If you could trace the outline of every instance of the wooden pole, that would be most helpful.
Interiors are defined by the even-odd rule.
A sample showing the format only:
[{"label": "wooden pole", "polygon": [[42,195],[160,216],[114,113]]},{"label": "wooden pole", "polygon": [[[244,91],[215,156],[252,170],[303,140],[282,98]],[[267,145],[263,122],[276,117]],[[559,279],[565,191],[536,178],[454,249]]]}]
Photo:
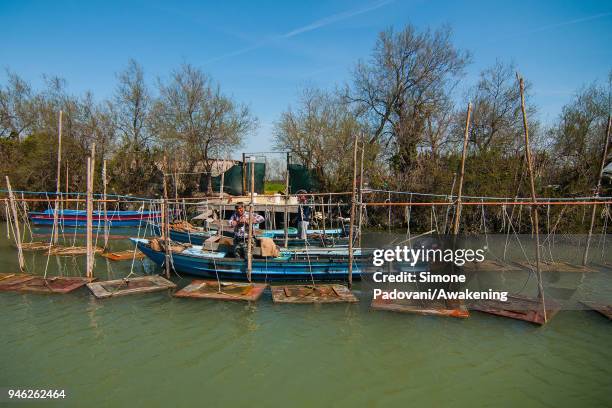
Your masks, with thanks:
[{"label": "wooden pole", "polygon": [[[598,179],[595,191],[595,198],[599,197],[601,193],[602,178],[607,159],[609,145],[610,135],[612,124],[612,116],[609,114],[605,138],[604,145],[598,177]],[[582,265],[586,265],[588,260],[588,256],[590,243],[594,226],[596,213],[596,209],[597,205],[593,204],[592,210],[589,230],[586,244],[583,256]]]},{"label": "wooden pole", "polygon": [[349,290],[352,286],[352,280],[353,262],[354,258],[353,249],[354,225],[355,211],[355,203],[356,199],[355,194],[356,189],[357,167],[357,159],[358,137],[356,136],[354,141],[353,158],[353,179],[352,184],[351,207],[350,214],[349,237],[349,249],[348,247],[349,254],[348,277],[348,284]]},{"label": "wooden pole", "polygon": [[360,172],[359,195],[359,214],[358,218],[359,222],[358,237],[358,245],[361,249],[362,237],[362,229],[363,207],[362,202],[363,204],[363,182],[364,164],[364,160],[365,144],[362,137],[361,161],[360,164]]},{"label": "wooden pole", "polygon": [[17,210],[15,202],[15,198],[10,184],[9,177],[5,175],[6,179],[7,188],[9,193],[9,199],[13,220],[14,218],[15,234],[14,232],[18,253],[18,260],[21,273],[25,271],[25,263],[24,259],[21,239],[21,235]]},{"label": "wooden pole", "polygon": [[106,200],[107,194],[107,161],[103,160],[102,178],[103,184],[103,199],[104,227],[104,250],[106,250],[108,246],[109,232],[108,220],[107,211],[107,204]]},{"label": "wooden pole", "polygon": [[327,242],[326,225],[326,216],[325,211],[324,198],[320,197],[321,208],[322,216],[323,236],[324,242],[323,240],[324,246],[327,246]]},{"label": "wooden pole", "polygon": [[169,212],[167,184],[166,177],[167,162],[167,158],[168,157],[164,156],[163,161],[163,192],[164,196],[163,201],[162,210],[165,221],[162,226],[164,232],[163,232],[165,252],[165,274],[166,278],[170,278],[170,257],[169,222]]},{"label": "wooden pole", "polygon": [[245,153],[242,153],[242,174],[243,178],[242,185],[243,185],[242,192],[243,195],[246,195],[247,185],[246,187],[247,182],[246,167],[246,157]]},{"label": "wooden pole", "polygon": [[248,225],[247,258],[247,278],[249,282],[251,281],[252,269],[252,241],[253,233],[254,201],[254,172],[255,158],[253,155],[250,159],[250,201],[249,210]]},{"label": "wooden pole", "polygon": [[65,191],[67,195],[69,191],[69,173],[68,162],[66,162],[65,165]]},{"label": "wooden pole", "polygon": [[220,238],[223,234],[223,220],[222,213],[223,203],[224,181],[224,175],[225,171],[222,170],[221,175],[220,187],[219,196],[220,199],[218,219],[218,235]]},{"label": "wooden pole", "polygon": [[[537,202],[535,186],[535,181],[533,169],[533,164],[529,140],[529,132],[525,105],[524,88],[524,79],[517,74],[519,82],[521,101],[521,107],[523,120],[525,140],[525,152],[530,178],[530,185],[532,201]],[[536,240],[536,270],[538,282],[538,295],[542,304],[544,322],[547,322],[547,317],[542,279],[541,273],[540,260],[539,225],[538,212],[538,205],[532,205],[532,217],[533,227],[532,229],[535,234]]]},{"label": "wooden pole", "polygon": [[61,170],[61,157],[62,135],[62,121],[63,113],[60,109],[59,115],[58,134],[58,144],[57,167],[56,192],[55,203],[53,225],[53,240],[54,244],[57,244],[59,236],[58,225],[58,213],[60,194]]},{"label": "wooden pole", "polygon": [[87,278],[92,279],[93,277],[93,245],[92,241],[93,235],[92,231],[93,217],[93,167],[92,165],[93,161],[91,157],[87,157],[87,203],[86,207],[87,211],[86,230],[86,253],[87,257],[86,264],[87,264],[86,273]]},{"label": "wooden pole", "polygon": [[470,121],[472,106],[470,102],[467,109],[466,120],[464,133],[463,148],[460,168],[460,172],[458,186],[458,191],[456,211],[454,219],[453,235],[458,235],[460,225],[460,221],[462,200],[462,192],[465,169],[465,164],[468,147]]},{"label": "wooden pole", "polygon": [[289,187],[289,169],[290,153],[287,151],[286,164],[285,190],[284,214],[284,248],[288,248],[288,224],[289,220],[288,213]]},{"label": "wooden pole", "polygon": [[93,193],[94,188],[93,181],[94,183],[95,165],[95,159],[96,147],[96,143],[94,142],[91,147],[91,158],[92,184],[92,195]]}]

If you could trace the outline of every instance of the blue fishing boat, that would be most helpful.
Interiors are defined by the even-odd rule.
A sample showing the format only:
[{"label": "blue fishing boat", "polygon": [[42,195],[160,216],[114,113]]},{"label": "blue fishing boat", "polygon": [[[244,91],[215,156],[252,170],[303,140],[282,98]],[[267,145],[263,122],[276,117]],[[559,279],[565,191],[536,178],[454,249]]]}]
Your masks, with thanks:
[{"label": "blue fishing boat", "polygon": [[[332,256],[325,249],[323,252],[314,250],[307,253],[303,251],[283,251],[279,257],[273,258],[252,258],[252,281],[344,281],[348,279],[348,253],[346,249],[341,254],[337,248]],[[229,257],[226,251],[205,251],[201,246],[194,245],[179,252],[172,253],[171,265],[178,272],[202,277],[235,280],[245,280],[247,276],[247,261],[241,258]],[[131,238],[141,252],[158,265],[162,266],[165,261],[165,252],[152,249],[148,239]],[[356,258],[353,269],[353,279],[359,280],[364,272],[363,265],[367,265],[366,254],[362,254],[360,250],[355,250],[355,255],[364,262],[359,262]]]},{"label": "blue fishing boat", "polygon": [[[308,241],[297,237],[297,228],[290,227],[288,230],[288,246],[303,246],[307,245],[332,246],[349,243],[347,238],[342,236],[344,230],[340,229],[326,229],[325,231],[317,229],[308,230]],[[198,226],[192,230],[182,230],[174,229],[171,224],[170,229],[170,238],[174,241],[184,243],[189,243],[195,245],[203,245],[207,239],[218,234],[218,230],[214,229],[204,229]],[[263,237],[272,238],[277,245],[284,246],[284,230],[263,230],[255,229],[257,236]],[[161,235],[159,225],[153,225],[153,231],[157,236]],[[224,230],[223,235],[229,237],[233,237],[233,231],[229,230]]]},{"label": "blue fishing boat", "polygon": [[[93,211],[93,215],[92,223],[94,228],[102,228],[106,223],[111,227],[134,227],[148,222],[159,221],[160,213],[155,211],[110,210],[105,213],[102,211]],[[87,212],[84,210],[65,210],[58,210],[58,221],[61,225],[69,227],[85,227],[87,223]],[[54,224],[54,209],[49,209],[41,212],[29,212],[28,216],[31,222],[36,225],[45,225],[50,226]]]}]

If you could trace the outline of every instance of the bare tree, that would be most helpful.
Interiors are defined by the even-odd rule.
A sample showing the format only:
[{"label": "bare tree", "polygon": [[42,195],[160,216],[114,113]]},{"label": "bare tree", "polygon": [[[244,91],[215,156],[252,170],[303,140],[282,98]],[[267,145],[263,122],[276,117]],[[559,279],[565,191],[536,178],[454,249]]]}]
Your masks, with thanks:
[{"label": "bare tree", "polygon": [[[255,129],[256,121],[247,106],[238,104],[228,97],[222,94],[219,86],[214,84],[211,79],[200,70],[188,64],[184,64],[177,70],[173,71],[169,81],[159,83],[159,98],[153,106],[152,124],[159,144],[168,150],[175,151],[180,150],[183,162],[186,166],[186,173],[194,172],[199,164],[204,171],[199,181],[202,186],[202,176],[208,192],[212,192],[211,176],[214,160],[228,150],[241,145],[244,135]],[[192,183],[185,183],[187,186],[186,193],[190,193],[197,187]]]},{"label": "bare tree", "polygon": [[129,59],[127,68],[117,75],[118,83],[113,100],[112,109],[115,116],[116,124],[124,145],[128,147],[136,153],[142,151],[147,147],[149,139],[149,135],[146,130],[146,122],[149,112],[151,99],[149,91],[144,80],[144,73],[142,67],[135,60]]},{"label": "bare tree", "polygon": [[287,150],[292,152],[292,156],[298,158],[304,165],[313,170],[325,188],[333,188],[341,185],[348,186],[352,152],[351,147],[355,137],[360,133],[361,128],[354,115],[342,102],[342,98],[332,93],[316,89],[305,89],[301,96],[299,106],[295,111],[291,108],[281,114],[280,120],[275,124],[274,135],[275,148],[279,150]]},{"label": "bare tree", "polygon": [[[515,154],[521,151],[523,126],[520,105],[520,94],[515,75],[517,71],[514,65],[497,61],[494,65],[482,71],[478,82],[474,88],[468,92],[468,99],[473,102],[472,121],[469,140],[472,148],[479,152],[494,150],[502,154]],[[536,107],[532,104],[527,105],[527,115],[530,120],[530,131],[534,136],[538,125],[536,119]],[[460,110],[457,114],[456,131],[457,139],[463,139],[464,111]],[[528,102],[531,87],[530,83],[526,83],[525,89]]]},{"label": "bare tree", "polygon": [[370,127],[370,143],[381,142],[389,154],[396,169],[405,172],[415,164],[419,145],[423,143],[423,136],[428,126],[434,124],[437,118],[445,117],[437,110],[448,105],[450,92],[463,73],[464,68],[469,60],[469,54],[456,49],[451,42],[451,31],[447,26],[433,32],[428,30],[420,33],[412,26],[408,25],[402,31],[397,33],[390,29],[380,34],[369,62],[359,62],[354,71],[352,87],[347,92],[347,98],[352,103],[360,117],[364,118]]},{"label": "bare tree", "polygon": [[603,147],[607,123],[610,112],[610,89],[598,84],[592,84],[578,92],[572,101],[563,107],[558,123],[550,130],[550,136],[554,141],[554,148],[555,156],[562,180],[565,180],[570,193],[590,193],[594,184]]},{"label": "bare tree", "polygon": [[29,84],[16,74],[8,70],[6,72],[8,81],[6,85],[0,88],[0,137],[7,137],[13,139],[20,139],[26,134],[32,131],[36,120],[36,113],[33,107],[34,102],[33,93]]}]

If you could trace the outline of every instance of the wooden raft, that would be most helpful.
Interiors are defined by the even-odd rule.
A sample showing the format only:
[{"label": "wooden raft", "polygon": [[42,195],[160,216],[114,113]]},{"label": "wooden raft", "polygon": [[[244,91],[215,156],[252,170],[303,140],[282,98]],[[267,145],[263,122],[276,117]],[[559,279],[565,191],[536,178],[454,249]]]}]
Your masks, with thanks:
[{"label": "wooden raft", "polygon": [[87,286],[92,293],[97,298],[105,298],[135,294],[155,292],[176,288],[174,283],[158,275],[154,275],[125,279],[121,279],[88,283]]},{"label": "wooden raft", "polygon": [[387,300],[380,298],[378,299],[373,299],[371,305],[371,309],[397,312],[446,317],[465,318],[469,318],[469,313],[464,304],[459,302],[455,305],[450,302],[446,305],[440,305],[440,307],[436,307],[430,306],[426,307],[409,302],[411,301],[393,300]]},{"label": "wooden raft", "polygon": [[220,283],[216,280],[193,280],[190,284],[175,293],[174,297],[187,298],[208,299],[238,301],[257,301],[261,296],[268,285],[267,284],[243,282],[227,282],[221,281]]},{"label": "wooden raft", "polygon": [[354,303],[359,301],[346,286],[338,284],[322,284],[320,285],[295,285],[271,286],[273,301],[276,303],[294,303],[298,304],[319,303]]},{"label": "wooden raft", "polygon": [[[540,268],[541,272],[564,272],[562,273],[570,272],[575,273],[594,272],[594,269],[585,266],[579,265],[574,265],[567,262],[558,262],[540,261]],[[515,262],[523,268],[529,270],[535,270],[537,265],[524,261],[522,262]]]},{"label": "wooden raft", "polygon": [[[514,295],[509,295],[506,302],[494,300],[480,300],[470,305],[470,309],[486,313],[528,322],[540,325],[545,324],[541,301],[537,299]],[[557,313],[560,309],[559,304],[549,299],[546,302],[546,310],[547,320],[551,320]]]},{"label": "wooden raft", "polygon": [[29,242],[23,243],[21,244],[22,250],[27,251],[49,250],[50,246],[48,242],[39,242],[33,241],[35,242]]},{"label": "wooden raft", "polygon": [[[49,255],[62,256],[70,256],[87,255],[87,247],[83,246],[54,246],[49,250]],[[99,247],[94,247],[93,249],[94,253],[102,253],[104,248]]]},{"label": "wooden raft", "polygon": [[114,261],[131,260],[135,257],[135,259],[142,259],[146,256],[141,252],[137,250],[134,256],[134,250],[125,250],[123,251],[112,252],[106,253],[102,253],[101,256]]},{"label": "wooden raft", "polygon": [[54,293],[63,294],[71,292],[83,286],[92,280],[82,277],[49,277],[45,279],[41,276],[37,276],[21,274],[6,274],[0,281],[0,291],[12,291],[38,293]]},{"label": "wooden raft", "polygon": [[597,312],[608,318],[610,320],[612,320],[612,305],[608,305],[587,301],[581,301],[580,303]]}]

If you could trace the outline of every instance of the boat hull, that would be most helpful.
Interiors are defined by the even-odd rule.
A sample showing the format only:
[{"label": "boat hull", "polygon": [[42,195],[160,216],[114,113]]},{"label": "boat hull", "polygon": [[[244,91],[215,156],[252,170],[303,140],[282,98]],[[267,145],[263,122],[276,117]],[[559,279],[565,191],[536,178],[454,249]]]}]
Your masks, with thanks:
[{"label": "boat hull", "polygon": [[[258,281],[346,281],[348,277],[348,260],[335,257],[331,257],[325,259],[307,260],[263,259],[254,258],[252,264],[252,281]],[[172,256],[172,265],[174,270],[181,273],[202,277],[237,280],[247,280],[247,261],[240,258],[203,258],[174,252]],[[152,250],[145,242],[137,242],[139,250],[160,267],[164,265],[166,253]],[[353,269],[353,280],[361,279],[362,269],[357,262]]]}]

